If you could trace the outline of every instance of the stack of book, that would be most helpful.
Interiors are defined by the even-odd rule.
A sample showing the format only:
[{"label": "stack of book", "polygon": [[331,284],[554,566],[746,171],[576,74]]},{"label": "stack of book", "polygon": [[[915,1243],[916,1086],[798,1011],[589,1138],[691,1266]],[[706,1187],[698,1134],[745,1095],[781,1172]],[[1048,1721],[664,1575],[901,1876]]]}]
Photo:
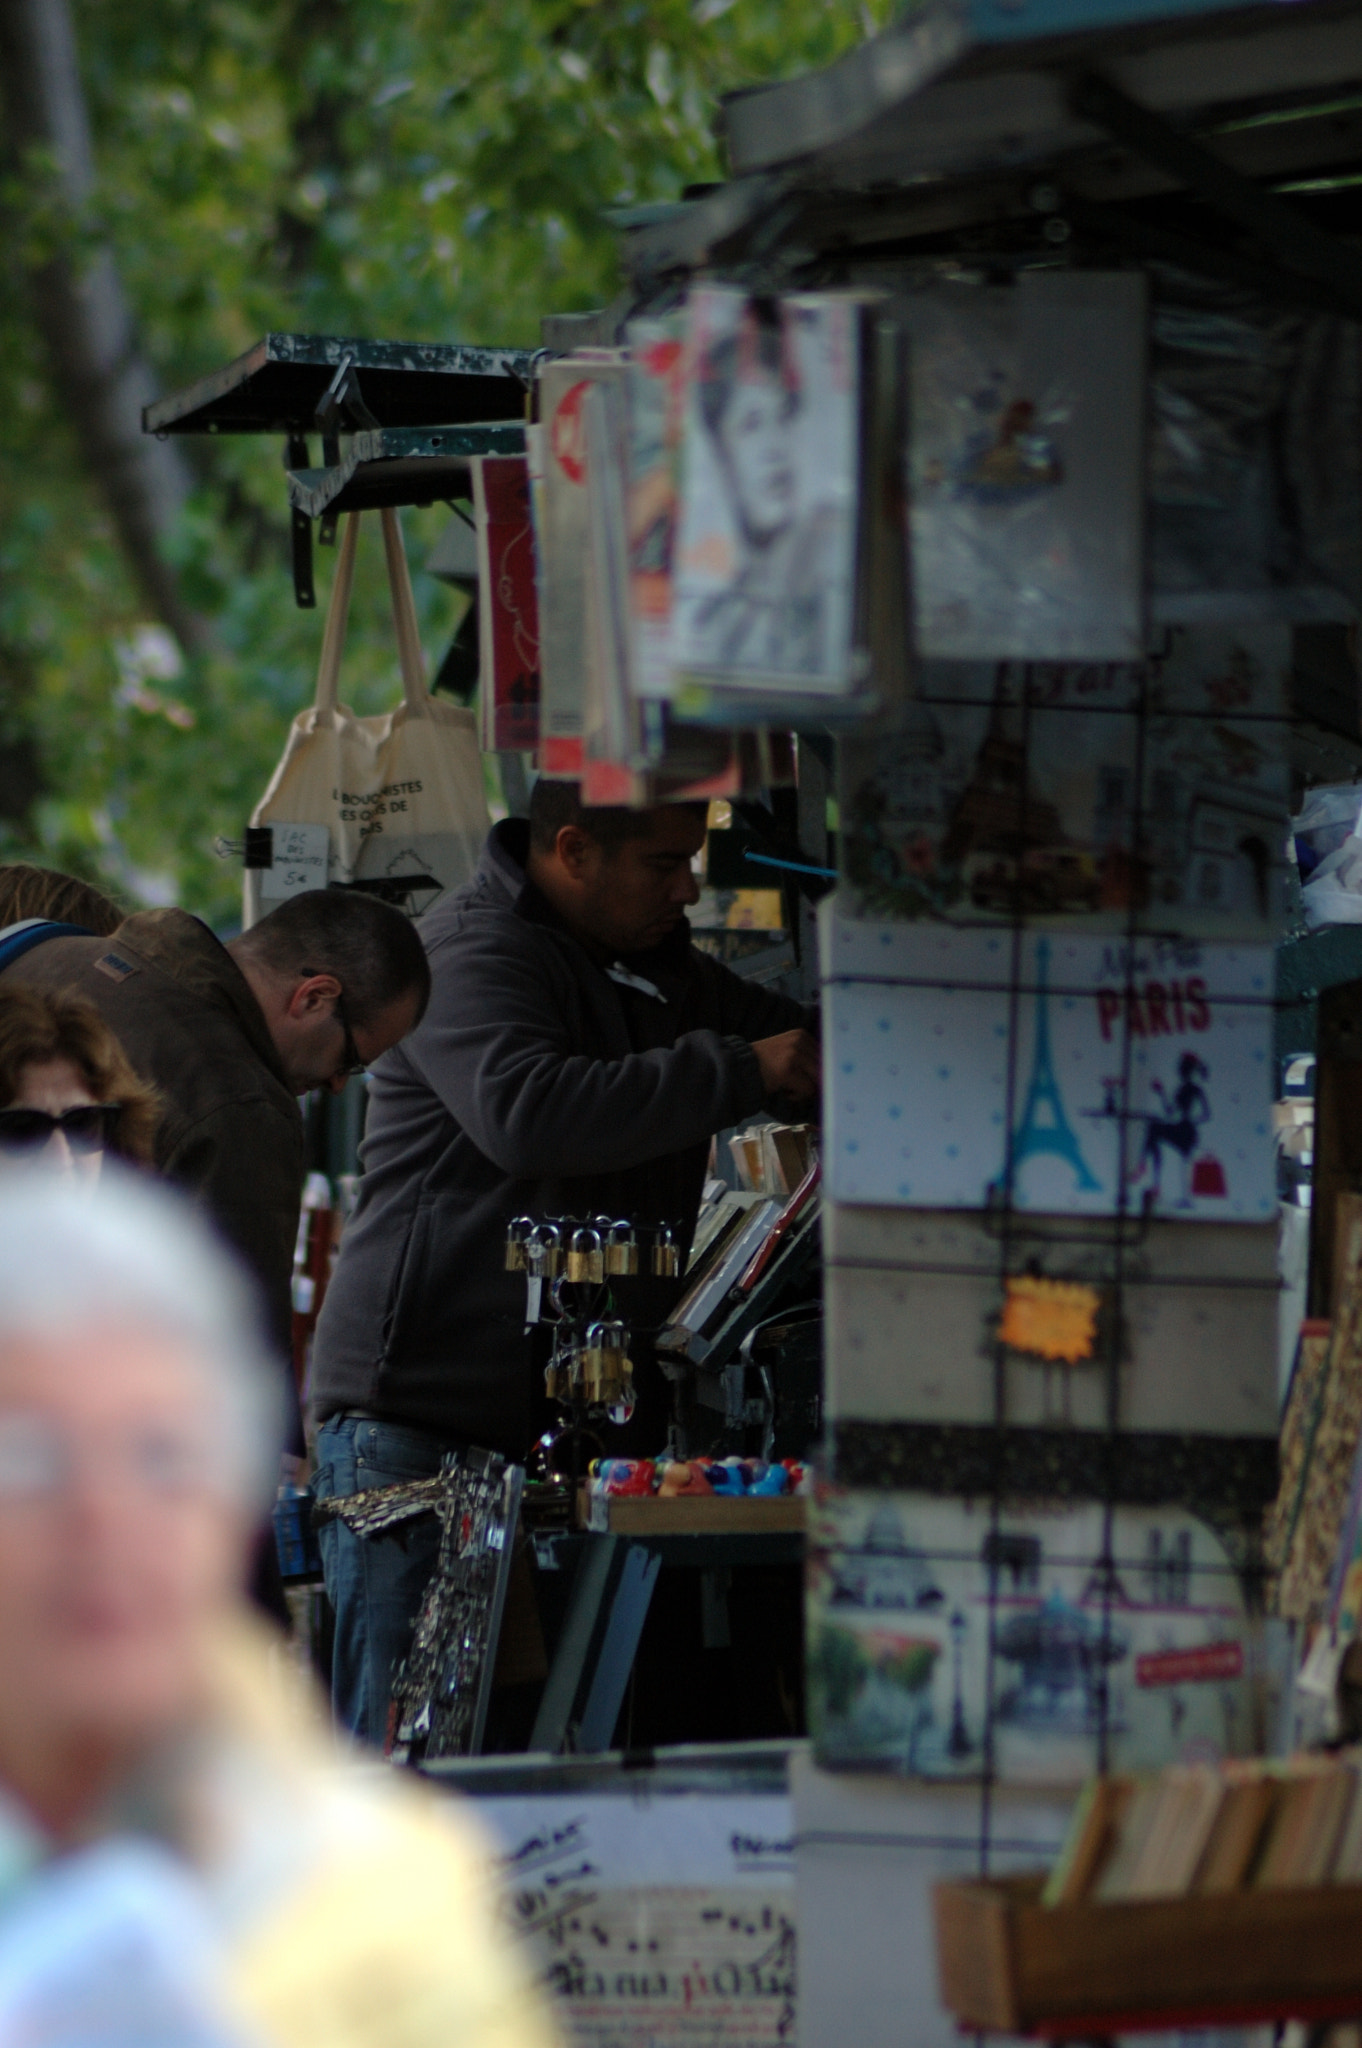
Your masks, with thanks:
[{"label": "stack of book", "polygon": [[1300,1756],[1284,1760],[1230,1760],[1217,1764],[1174,1766],[1152,1776],[1106,1776],[1091,1781],[1078,1801],[1065,1845],[1041,1896],[1046,1907],[1181,1898],[1243,1891],[1362,1883],[1362,1755]]}]

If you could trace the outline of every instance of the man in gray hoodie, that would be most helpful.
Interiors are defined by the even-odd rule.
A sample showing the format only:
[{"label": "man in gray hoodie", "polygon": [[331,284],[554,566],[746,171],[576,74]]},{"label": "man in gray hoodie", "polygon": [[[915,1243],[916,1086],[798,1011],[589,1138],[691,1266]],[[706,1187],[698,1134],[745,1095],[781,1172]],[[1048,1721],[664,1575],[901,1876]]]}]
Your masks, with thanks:
[{"label": "man in gray hoodie", "polygon": [[[522,1461],[549,1417],[524,1328],[525,1278],[504,1268],[506,1227],[517,1215],[604,1214],[671,1226],[684,1253],[694,1226],[711,1135],[777,1100],[808,1103],[819,1087],[818,1047],[802,1007],[738,977],[692,945],[684,911],[699,895],[691,863],[705,839],[704,805],[665,805],[646,812],[583,809],[575,785],[539,781],[529,819],[495,826],[474,880],[421,920],[434,988],[422,1025],[374,1067],[359,1202],[347,1228],[317,1335],[313,1367],[319,1497],[339,1496],[432,1473],[446,1449],[477,1444]],[[331,1518],[321,1536],[327,1583],[337,1617],[332,1696],[342,1721],[369,1741],[383,1742],[393,1668],[404,1654],[437,1547],[433,1520],[362,1540]]]}]

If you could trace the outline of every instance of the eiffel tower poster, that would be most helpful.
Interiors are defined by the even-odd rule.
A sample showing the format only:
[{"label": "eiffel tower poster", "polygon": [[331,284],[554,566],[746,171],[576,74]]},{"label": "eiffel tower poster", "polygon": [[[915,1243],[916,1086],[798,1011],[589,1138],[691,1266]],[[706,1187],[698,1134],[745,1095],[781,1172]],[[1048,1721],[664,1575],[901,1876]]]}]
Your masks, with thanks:
[{"label": "eiffel tower poster", "polygon": [[1006,1196],[1010,1185],[1013,1202],[1021,1202],[1020,1174],[1027,1161],[1039,1157],[1056,1157],[1072,1170],[1074,1192],[1100,1193],[1102,1184],[1090,1169],[1069,1119],[1054,1071],[1050,1042],[1048,972],[1050,953],[1049,939],[1042,936],[1036,944],[1036,984],[1034,996],[1034,1045],[1031,1071],[1021,1115],[1011,1138],[1009,1161],[1002,1180],[993,1185],[994,1198]]}]

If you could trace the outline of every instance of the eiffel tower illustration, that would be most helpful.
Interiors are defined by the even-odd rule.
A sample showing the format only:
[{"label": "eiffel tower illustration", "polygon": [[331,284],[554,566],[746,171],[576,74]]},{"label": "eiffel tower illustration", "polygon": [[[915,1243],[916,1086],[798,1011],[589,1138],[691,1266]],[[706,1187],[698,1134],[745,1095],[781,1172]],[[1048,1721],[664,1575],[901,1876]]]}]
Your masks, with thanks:
[{"label": "eiffel tower illustration", "polygon": [[1074,1171],[1079,1191],[1099,1191],[1101,1184],[1089,1169],[1067,1117],[1052,1066],[1048,1021],[1048,986],[1049,940],[1043,937],[1038,940],[1036,952],[1035,1041],[1033,1065],[1022,1116],[1013,1137],[1011,1149],[1011,1175],[1014,1188],[1018,1171],[1028,1158],[1049,1155],[1065,1160]]}]

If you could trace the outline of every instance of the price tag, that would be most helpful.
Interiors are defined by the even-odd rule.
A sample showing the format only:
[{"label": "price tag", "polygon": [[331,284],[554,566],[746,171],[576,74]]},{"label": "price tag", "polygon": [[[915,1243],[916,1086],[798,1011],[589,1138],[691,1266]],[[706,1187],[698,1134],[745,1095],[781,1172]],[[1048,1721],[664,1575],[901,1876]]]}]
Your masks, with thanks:
[{"label": "price tag", "polygon": [[271,866],[262,872],[261,899],[278,901],[312,890],[326,887],[331,834],[327,825],[272,822],[273,858]]}]

